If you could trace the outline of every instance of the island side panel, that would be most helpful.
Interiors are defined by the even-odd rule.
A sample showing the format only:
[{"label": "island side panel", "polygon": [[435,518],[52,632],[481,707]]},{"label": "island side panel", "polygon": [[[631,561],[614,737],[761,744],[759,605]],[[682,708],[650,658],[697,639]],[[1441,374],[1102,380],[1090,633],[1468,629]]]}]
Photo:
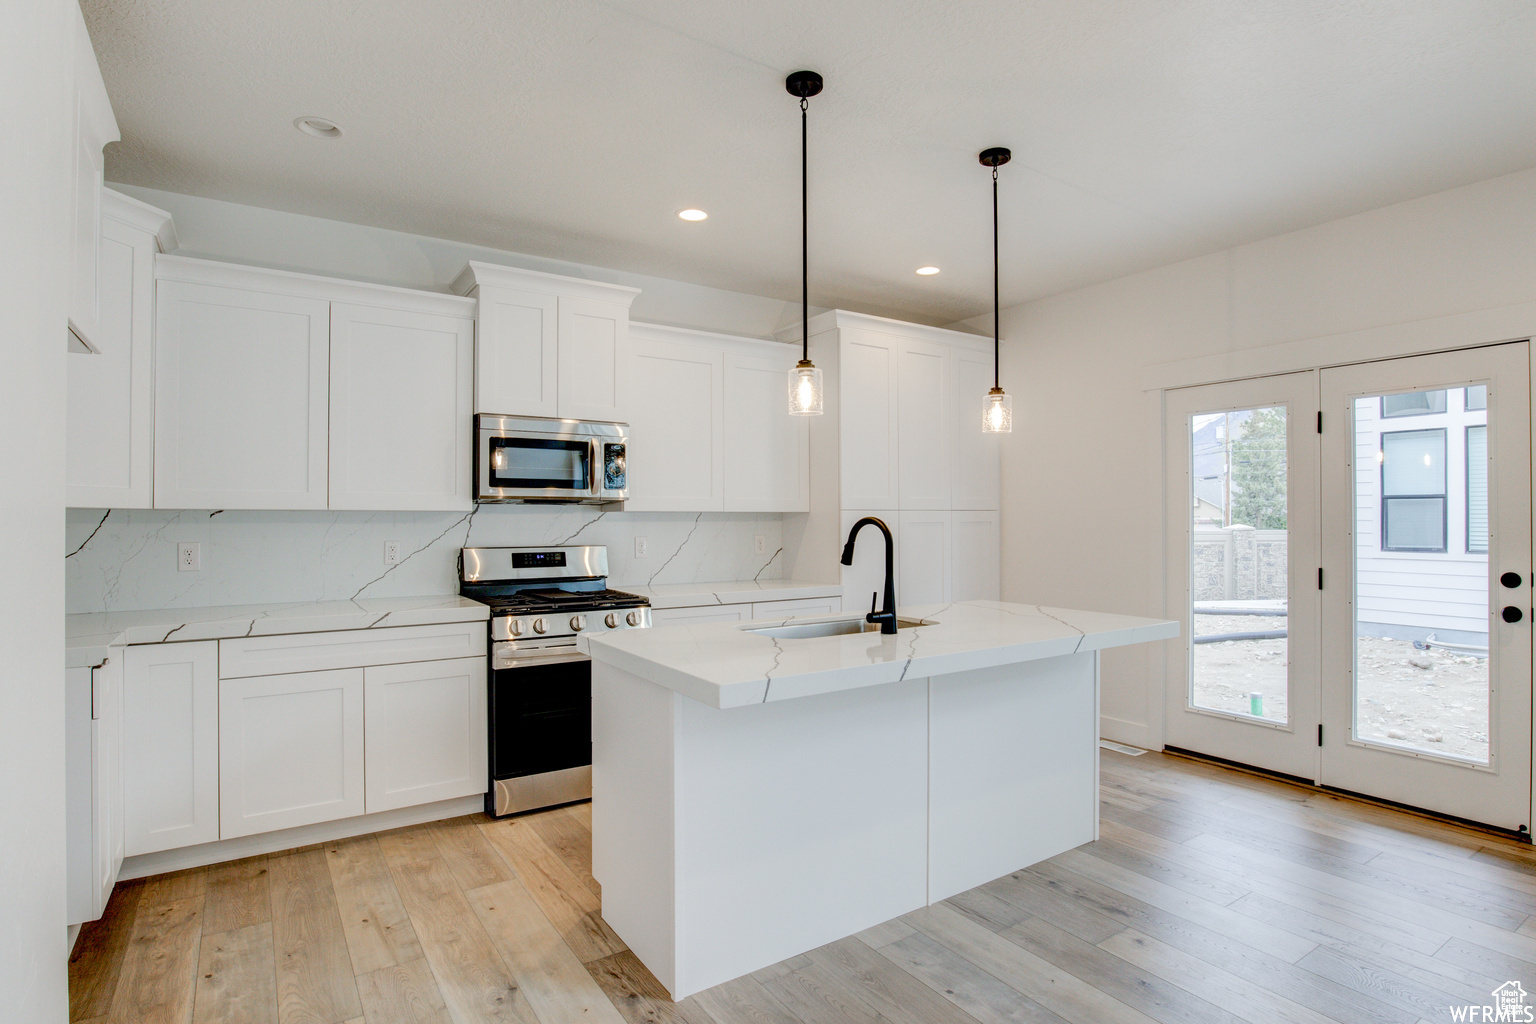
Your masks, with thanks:
[{"label": "island side panel", "polygon": [[929,901],[934,903],[1097,838],[1098,720],[1097,654],[1083,653],[931,678]]},{"label": "island side panel", "polygon": [[678,961],[676,999],[775,963],[926,905],[927,899],[927,680],[916,680],[723,711],[679,697],[675,734]]},{"label": "island side panel", "polygon": [[593,876],[601,885],[601,910],[605,920],[670,992],[675,986],[675,884],[673,770],[673,724],[676,702],[686,699],[643,679],[594,659],[592,666],[592,729],[593,753],[592,846]]}]

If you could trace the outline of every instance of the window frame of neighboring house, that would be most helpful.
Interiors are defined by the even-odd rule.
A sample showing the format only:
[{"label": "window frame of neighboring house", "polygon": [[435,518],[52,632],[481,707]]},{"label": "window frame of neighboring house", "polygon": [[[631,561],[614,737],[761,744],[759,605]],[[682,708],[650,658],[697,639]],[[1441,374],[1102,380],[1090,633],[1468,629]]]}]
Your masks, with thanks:
[{"label": "window frame of neighboring house", "polygon": [[[1396,434],[1440,434],[1440,459],[1441,489],[1440,493],[1387,494],[1387,467],[1385,457],[1379,468],[1380,529],[1379,548],[1382,552],[1405,553],[1448,553],[1449,483],[1447,470],[1445,465],[1448,436],[1447,427],[1432,427],[1395,431],[1382,431],[1379,436],[1379,452],[1387,453],[1387,437]],[[1441,542],[1439,547],[1428,547],[1388,546],[1390,507],[1392,501],[1407,499],[1438,499],[1441,504]]]},{"label": "window frame of neighboring house", "polygon": [[[1464,431],[1464,446],[1465,460],[1464,471],[1466,495],[1465,537],[1465,552],[1469,554],[1488,554],[1488,485],[1487,458],[1487,424],[1466,424]],[[1482,547],[1474,547],[1472,533],[1472,471],[1474,462],[1471,443],[1474,430],[1482,430],[1483,444],[1483,455],[1481,461],[1483,468],[1483,477],[1482,482],[1484,513],[1483,520]]]},{"label": "window frame of neighboring house", "polygon": [[[1383,420],[1408,417],[1445,414],[1448,410],[1448,389],[1432,389],[1423,391],[1406,392],[1398,394],[1379,396],[1379,418]],[[1387,408],[1387,400],[1417,395],[1438,395],[1440,408],[1398,410],[1389,412]]]}]

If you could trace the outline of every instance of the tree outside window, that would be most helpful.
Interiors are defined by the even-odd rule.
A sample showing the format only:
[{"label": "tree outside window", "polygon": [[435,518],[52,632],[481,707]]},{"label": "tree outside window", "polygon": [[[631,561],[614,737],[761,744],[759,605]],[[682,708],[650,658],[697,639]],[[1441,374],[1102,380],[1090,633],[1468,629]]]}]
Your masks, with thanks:
[{"label": "tree outside window", "polygon": [[1287,530],[1286,411],[1284,407],[1254,410],[1243,425],[1241,434],[1231,441],[1232,486],[1231,522],[1266,530]]}]

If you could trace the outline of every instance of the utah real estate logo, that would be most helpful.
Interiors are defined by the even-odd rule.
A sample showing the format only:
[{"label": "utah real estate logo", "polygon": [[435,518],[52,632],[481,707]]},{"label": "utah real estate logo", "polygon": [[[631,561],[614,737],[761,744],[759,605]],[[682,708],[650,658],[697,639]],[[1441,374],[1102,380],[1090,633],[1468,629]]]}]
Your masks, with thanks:
[{"label": "utah real estate logo", "polygon": [[1531,1024],[1536,1021],[1536,1007],[1527,1004],[1527,993],[1519,981],[1512,980],[1501,985],[1491,993],[1492,1004],[1482,1006],[1471,1004],[1449,1007],[1452,1021],[1482,1024],[1491,1024],[1507,1022],[1511,1024]]}]

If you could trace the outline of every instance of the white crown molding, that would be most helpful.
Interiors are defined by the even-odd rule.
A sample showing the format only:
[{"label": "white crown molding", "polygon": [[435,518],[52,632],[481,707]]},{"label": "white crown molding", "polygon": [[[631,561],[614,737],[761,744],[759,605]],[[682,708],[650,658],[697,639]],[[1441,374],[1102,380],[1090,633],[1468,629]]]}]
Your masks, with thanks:
[{"label": "white crown molding", "polygon": [[348,301],[375,306],[469,318],[474,318],[476,306],[474,299],[455,295],[362,282],[175,255],[160,254],[155,261],[156,280],[169,280],[290,295],[298,295],[333,301]]},{"label": "white crown molding", "polygon": [[102,216],[155,236],[161,253],[174,252],[180,245],[171,215],[166,212],[132,197],[105,187],[102,194]]},{"label": "white crown molding", "polygon": [[761,348],[765,346],[779,348],[786,344],[781,340],[757,338],[660,324],[631,321],[629,325],[630,337],[651,341],[706,341],[739,344]]},{"label": "white crown molding", "polygon": [[479,286],[502,287],[581,298],[630,306],[641,290],[637,288],[556,274],[470,260],[449,287],[457,295],[468,295]]},{"label": "white crown molding", "polygon": [[[944,328],[935,327],[839,309],[833,309],[809,318],[809,328],[812,337],[830,330],[844,328],[865,330],[891,336],[907,338],[966,348],[981,349],[990,347],[992,339],[986,336]],[[774,333],[778,340],[799,344],[801,339],[801,324],[797,322]]]},{"label": "white crown molding", "polygon": [[79,93],[79,113],[85,122],[81,127],[87,131],[97,151],[107,143],[121,140],[120,129],[113,111],[83,14],[78,4],[70,4],[74,7],[76,44],[75,63],[76,82]]}]

